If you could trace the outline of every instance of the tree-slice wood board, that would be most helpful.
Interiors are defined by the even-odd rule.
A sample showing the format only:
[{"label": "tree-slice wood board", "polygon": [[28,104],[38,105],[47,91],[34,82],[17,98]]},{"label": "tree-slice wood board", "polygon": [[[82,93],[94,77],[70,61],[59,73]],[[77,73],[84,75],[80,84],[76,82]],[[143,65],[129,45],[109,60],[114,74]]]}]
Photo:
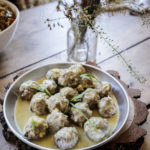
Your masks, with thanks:
[{"label": "tree-slice wood board", "polygon": [[[112,142],[108,143],[102,147],[101,146],[101,150],[139,150],[144,141],[144,136],[145,136],[147,132],[146,133],[145,129],[142,129],[141,126],[146,120],[148,113],[148,111],[145,103],[141,102],[138,98],[142,97],[141,96],[141,92],[140,90],[131,88],[126,84],[122,81],[121,82],[119,73],[113,70],[109,70],[108,73],[109,73],[117,79],[123,86],[127,92],[129,96],[130,106],[130,110],[128,119],[122,131]],[[3,100],[1,100],[0,103],[0,121],[2,125],[3,129],[2,130],[3,135],[7,141],[15,145],[17,150],[34,150],[34,148],[32,148],[21,141],[11,132],[6,123],[4,118],[2,110]],[[18,77],[24,73],[25,72],[20,72],[18,75],[13,78],[13,80],[17,79]],[[4,86],[5,90],[6,92],[11,84]],[[89,64],[94,65],[96,64],[91,64],[91,63]],[[98,150],[99,148],[95,149]]]}]

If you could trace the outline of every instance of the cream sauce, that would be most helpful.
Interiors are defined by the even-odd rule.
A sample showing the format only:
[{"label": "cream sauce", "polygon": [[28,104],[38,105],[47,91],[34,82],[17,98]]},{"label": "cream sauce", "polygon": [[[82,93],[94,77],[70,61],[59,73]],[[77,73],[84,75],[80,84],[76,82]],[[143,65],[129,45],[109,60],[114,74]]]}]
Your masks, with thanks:
[{"label": "cream sauce", "polygon": [[[14,113],[16,123],[21,132],[23,133],[23,129],[26,123],[30,117],[34,115],[29,109],[30,101],[22,100],[19,96],[16,102],[15,109],[15,115]],[[70,126],[75,126],[77,129],[79,133],[79,137],[80,139],[78,143],[74,148],[75,149],[79,149],[91,146],[95,144],[97,144],[96,143],[88,139],[88,138],[84,133],[84,132],[83,128],[77,126],[73,124]],[[53,135],[47,135],[42,139],[34,141],[31,141],[34,143],[41,146],[49,148],[57,149],[57,147],[54,142]],[[110,95],[113,99],[117,105],[117,113],[113,116],[112,117],[107,119],[109,123],[110,129],[110,135],[115,128],[117,124],[119,117],[119,109],[117,101],[112,92]],[[100,116],[97,110],[94,110],[93,112],[93,116]],[[40,83],[45,79],[42,79],[37,82]],[[46,116],[41,116],[42,118],[46,118]]]}]

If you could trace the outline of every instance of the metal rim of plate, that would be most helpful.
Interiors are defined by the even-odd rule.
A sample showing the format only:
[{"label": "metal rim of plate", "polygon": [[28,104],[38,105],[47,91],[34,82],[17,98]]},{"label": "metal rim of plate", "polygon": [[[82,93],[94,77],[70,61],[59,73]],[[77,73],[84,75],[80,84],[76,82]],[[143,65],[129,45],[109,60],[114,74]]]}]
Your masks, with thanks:
[{"label": "metal rim of plate", "polygon": [[[11,123],[11,121],[16,125],[14,117],[14,112],[8,112],[8,108],[7,108],[9,103],[12,104],[14,103],[8,99],[10,98],[8,97],[12,96],[12,91],[13,89],[17,84],[19,82],[25,78],[29,78],[28,75],[39,70],[42,70],[42,68],[51,68],[49,69],[55,68],[50,66],[60,66],[58,67],[59,69],[61,65],[62,67],[63,65],[65,69],[66,67],[64,66],[69,66],[67,68],[72,65],[77,63],[71,63],[68,62],[64,63],[54,63],[37,67],[29,71],[28,71],[17,79],[14,82],[10,87],[5,96],[4,101],[3,110],[5,119],[7,124],[11,130],[20,140],[34,148],[45,150],[53,150],[53,149],[40,146],[31,142],[25,137],[21,134],[17,127],[15,128]],[[127,106],[124,108],[119,106],[119,111],[120,113],[120,109],[124,111],[122,115],[124,116],[123,118],[120,117],[121,113],[119,115],[119,121],[120,119],[120,118],[123,119],[121,123],[118,128],[116,126],[115,130],[117,131],[113,131],[109,137],[102,141],[97,144],[87,147],[81,149],[83,150],[87,150],[96,148],[101,146],[109,142],[113,139],[120,133],[124,126],[127,120],[129,113],[129,101],[128,96],[124,88],[113,76],[99,68],[90,65],[84,64],[82,64],[84,67],[100,73],[107,77],[108,78],[116,84],[121,91],[118,92],[122,93],[126,104],[125,106]],[[11,116],[11,120],[10,118]]]}]

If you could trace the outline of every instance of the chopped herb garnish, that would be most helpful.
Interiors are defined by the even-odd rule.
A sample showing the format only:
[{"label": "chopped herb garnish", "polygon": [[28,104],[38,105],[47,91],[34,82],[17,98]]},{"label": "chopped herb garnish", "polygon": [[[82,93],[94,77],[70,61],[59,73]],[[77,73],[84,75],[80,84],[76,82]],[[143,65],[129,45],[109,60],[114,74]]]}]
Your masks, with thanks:
[{"label": "chopped herb garnish", "polygon": [[80,77],[83,78],[90,80],[93,78],[95,78],[96,80],[96,78],[93,74],[87,73],[83,74],[81,74]]},{"label": "chopped herb garnish", "polygon": [[32,119],[31,123],[33,131],[35,132],[35,123],[33,119]]},{"label": "chopped herb garnish", "polygon": [[90,124],[90,125],[96,129],[97,129],[96,125],[90,120],[88,119],[86,115],[82,112],[82,108],[78,107],[74,104],[72,103],[70,103],[70,105],[79,111],[82,115]]},{"label": "chopped herb garnish", "polygon": [[38,91],[43,92],[43,90],[42,89],[38,87],[30,86],[30,88],[35,90]]},{"label": "chopped herb garnish", "polygon": [[47,88],[43,90],[45,91],[44,92],[49,96],[51,96],[51,94],[48,90]]},{"label": "chopped herb garnish", "polygon": [[51,94],[48,90],[47,88],[43,89],[37,84],[36,85],[38,86],[28,86],[31,88],[37,91],[45,93],[49,96],[51,96]]},{"label": "chopped herb garnish", "polygon": [[87,91],[86,89],[85,91],[80,94],[79,95],[72,98],[71,101],[72,102],[80,102],[82,98]]},{"label": "chopped herb garnish", "polygon": [[86,79],[91,80],[92,78],[95,79],[102,85],[102,81],[101,81],[98,79],[97,78],[95,75],[88,73],[84,74],[81,74],[80,77]]}]

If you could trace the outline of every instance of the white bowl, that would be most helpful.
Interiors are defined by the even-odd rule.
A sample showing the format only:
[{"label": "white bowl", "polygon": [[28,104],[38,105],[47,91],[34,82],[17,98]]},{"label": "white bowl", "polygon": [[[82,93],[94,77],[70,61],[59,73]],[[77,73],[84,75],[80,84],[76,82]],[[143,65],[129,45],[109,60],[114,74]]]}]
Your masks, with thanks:
[{"label": "white bowl", "polygon": [[[35,148],[42,150],[53,150],[55,149],[43,147],[33,143],[30,141],[25,137],[23,135],[18,128],[15,122],[14,113],[15,104],[17,99],[15,93],[14,95],[14,91],[18,91],[19,88],[22,82],[29,80],[38,80],[42,78],[46,75],[47,71],[54,68],[67,68],[74,64],[75,63],[57,63],[55,64],[51,64],[38,67],[30,71],[29,71],[20,77],[12,84],[7,93],[4,100],[3,110],[5,119],[9,127],[16,136],[21,140],[27,144]],[[82,150],[90,150],[99,147],[108,142],[109,142],[120,133],[126,122],[129,114],[129,102],[127,94],[125,90],[121,84],[112,76],[106,72],[102,70],[92,66],[85,64],[84,65],[85,69],[86,67],[87,72],[89,72],[97,76],[100,80],[109,82],[110,84],[111,82],[113,92],[115,96],[117,99],[119,107],[119,119],[115,129],[114,130],[110,136],[106,139],[102,141],[97,144],[87,147],[82,148]]]},{"label": "white bowl", "polygon": [[16,19],[15,20],[11,25],[1,32],[0,33],[0,52],[5,49],[12,40],[15,34],[18,24],[19,20],[19,16],[20,16],[18,8],[13,4],[10,2],[6,0],[0,0],[0,4],[3,3],[7,5],[12,9],[16,16]]}]

